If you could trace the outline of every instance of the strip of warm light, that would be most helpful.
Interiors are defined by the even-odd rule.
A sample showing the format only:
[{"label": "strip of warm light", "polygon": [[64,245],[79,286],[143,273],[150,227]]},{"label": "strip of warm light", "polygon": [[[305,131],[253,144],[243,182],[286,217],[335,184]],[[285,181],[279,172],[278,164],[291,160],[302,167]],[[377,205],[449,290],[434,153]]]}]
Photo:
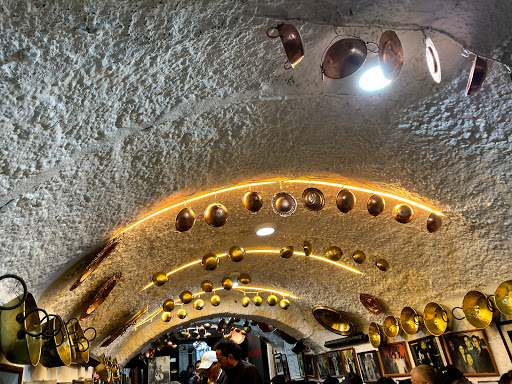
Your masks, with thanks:
[{"label": "strip of warm light", "polygon": [[425,210],[429,212],[433,212],[440,215],[443,215],[442,212],[433,209],[427,206],[420,203],[391,194],[377,191],[370,189],[348,185],[330,182],[319,181],[301,180],[285,180],[284,183],[293,183],[312,184],[316,184],[336,187],[339,188],[344,188],[374,194],[376,194],[394,199],[417,207]]},{"label": "strip of warm light", "polygon": [[[232,289],[240,290],[245,293],[252,293],[267,292],[279,295],[279,296],[288,297],[294,299],[298,299],[298,297],[289,293],[272,289],[259,287],[247,286],[240,286],[238,287],[232,287]],[[164,310],[160,307],[138,323],[133,327],[136,328],[150,321]],[[192,294],[193,297],[197,297],[201,295],[207,294],[208,293],[203,291],[199,291]],[[212,289],[212,292],[220,291],[225,289],[222,287]],[[174,300],[175,304],[181,303],[181,299],[176,299],[178,300]]]},{"label": "strip of warm light", "polygon": [[[331,264],[345,269],[351,272],[358,274],[363,274],[362,272],[354,268],[348,266],[342,263],[330,260],[324,257],[315,255],[310,255],[311,258],[321,261],[326,262]],[[280,250],[268,249],[246,249],[246,254],[264,253],[273,254],[280,254]],[[184,265],[178,268],[167,273],[166,275],[169,276],[179,271],[194,265],[201,263],[201,259],[192,262]],[[141,292],[155,285],[153,281],[142,288]],[[294,255],[307,257],[304,252],[300,252],[294,251]],[[225,253],[215,255],[219,258],[225,257],[229,254]]]},{"label": "strip of warm light", "polygon": [[422,209],[442,215],[442,213],[427,206],[420,203],[391,194],[345,184],[321,181],[317,180],[276,180],[274,181],[265,181],[239,185],[222,189],[216,191],[205,193],[164,208],[147,216],[115,234],[112,238],[114,238],[127,231],[160,214],[177,207],[188,204],[195,201],[219,194],[235,190],[257,186],[273,184],[277,184],[282,182],[287,183],[315,184],[355,190],[368,193],[377,194],[395,199],[399,201],[404,202]]}]

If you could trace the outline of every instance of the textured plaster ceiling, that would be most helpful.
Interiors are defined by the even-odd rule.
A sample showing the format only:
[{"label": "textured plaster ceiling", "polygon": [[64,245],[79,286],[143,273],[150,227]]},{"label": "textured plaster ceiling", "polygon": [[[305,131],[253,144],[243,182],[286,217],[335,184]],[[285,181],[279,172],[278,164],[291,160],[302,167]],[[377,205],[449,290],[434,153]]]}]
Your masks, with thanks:
[{"label": "textured plaster ceiling", "polygon": [[[101,283],[117,271],[123,275],[105,304],[83,322],[99,330],[92,352],[101,353],[100,342],[128,315],[147,305],[154,311],[167,296],[176,298],[183,289],[197,290],[205,276],[217,281],[235,272],[250,272],[255,284],[286,290],[298,296],[288,312],[266,306],[243,308],[234,302],[242,296],[230,292],[215,311],[209,305],[201,312],[190,309],[188,319],[238,312],[249,318],[266,319],[296,337],[308,336],[319,345],[330,336],[312,319],[312,306],[329,305],[347,312],[360,330],[379,318],[371,315],[358,303],[359,292],[371,293],[383,299],[394,314],[404,305],[419,306],[510,278],[511,227],[510,210],[512,84],[504,66],[491,63],[487,80],[481,91],[470,98],[463,95],[471,63],[460,55],[461,46],[511,64],[512,4],[502,1],[306,1],[302,2],[192,1],[12,1],[0,3],[0,123],[3,131],[0,141],[0,272],[23,275],[42,306],[67,318],[80,313]],[[157,209],[203,192],[250,181],[303,177],[345,182],[403,196],[445,212],[445,226],[435,234],[425,232],[426,211],[418,210],[411,224],[400,225],[391,218],[392,199],[382,215],[374,219],[364,210],[368,194],[360,193],[355,211],[343,216],[334,205],[337,188],[322,187],[328,203],[320,213],[307,212],[300,204],[297,212],[286,220],[273,214],[269,203],[273,194],[284,189],[299,199],[305,185],[276,185],[259,188],[265,203],[261,212],[252,216],[240,205],[244,190],[229,192],[190,204],[198,214],[196,226],[188,233],[177,233],[172,225],[178,209],[171,210],[127,232],[119,248],[73,293],[68,289],[101,246],[123,228]],[[395,29],[404,45],[405,65],[398,80],[380,93],[366,94],[355,85],[360,73],[342,81],[321,81],[319,67],[322,54],[335,35],[333,25],[341,36],[352,35],[376,42],[384,29]],[[361,248],[370,256],[361,276],[311,260],[252,255],[238,265],[224,260],[218,270],[207,274],[200,266],[182,272],[163,287],[138,292],[157,270],[169,270],[211,252],[226,252],[235,242],[245,247],[297,246],[305,239],[312,241],[316,254],[335,243],[345,251],[343,261],[354,266],[350,253]],[[280,41],[267,39],[264,30],[287,19],[300,29],[307,56],[294,70],[281,68],[286,58]],[[158,321],[123,336],[106,351],[125,360],[153,338],[180,322],[175,319],[169,324]],[[436,85],[425,68],[424,33],[432,38],[441,55],[443,82]],[[229,209],[229,221],[223,228],[208,228],[200,213],[211,202],[222,202]],[[262,223],[274,223],[277,232],[269,238],[255,238],[254,229]],[[392,268],[384,274],[370,263],[377,257],[389,259]],[[369,54],[368,66],[377,56]]]}]

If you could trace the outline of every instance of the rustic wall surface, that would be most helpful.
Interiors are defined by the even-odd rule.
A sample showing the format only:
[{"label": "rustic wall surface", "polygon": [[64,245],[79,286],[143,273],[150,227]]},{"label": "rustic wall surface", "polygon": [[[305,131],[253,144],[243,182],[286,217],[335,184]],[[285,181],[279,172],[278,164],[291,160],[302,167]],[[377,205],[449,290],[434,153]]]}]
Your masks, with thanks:
[{"label": "rustic wall surface", "polygon": [[[147,304],[152,312],[168,297],[177,298],[182,289],[199,290],[200,282],[208,277],[218,285],[223,276],[249,272],[254,284],[296,294],[289,312],[266,306],[241,308],[238,293],[225,294],[219,308],[208,306],[201,312],[190,308],[186,321],[237,312],[250,318],[269,319],[293,336],[306,337],[315,349],[331,336],[313,319],[311,308],[323,304],[345,311],[361,331],[382,317],[371,315],[359,303],[359,293],[369,293],[381,298],[396,315],[404,305],[422,306],[429,301],[461,297],[470,288],[489,288],[488,294],[502,281],[510,279],[511,223],[510,179],[512,83],[505,66],[490,61],[487,82],[478,94],[463,96],[471,63],[460,55],[462,48],[512,64],[512,5],[505,1],[323,1],[135,1],[7,1],[0,2],[0,245],[0,272],[23,275],[41,307],[68,318],[80,314],[101,284],[118,271],[123,276],[109,298],[83,324],[98,328],[98,339],[92,343],[93,353],[118,355],[121,362],[131,357],[152,340],[182,322],[175,318],[168,324],[159,321],[129,331],[106,349],[98,346],[124,320]],[[395,29],[404,47],[404,67],[398,79],[384,90],[368,94],[356,85],[363,70],[377,61],[377,55],[369,52],[366,66],[347,80],[321,80],[319,67],[324,51],[335,36],[355,35],[366,41],[377,41],[384,30]],[[201,193],[247,182],[308,178],[325,193],[326,207],[316,214],[303,208],[299,198],[308,184],[275,184],[251,188],[263,194],[263,210],[252,216],[240,203],[247,188],[214,195],[190,204],[198,216],[195,228],[183,234],[174,230],[174,219],[180,208],[172,209],[126,232],[122,243],[75,291],[68,290],[101,246],[125,227],[155,210]],[[328,246],[337,245],[345,251],[341,261],[364,272],[360,276],[315,260],[298,257],[283,261],[278,255],[250,255],[239,264],[223,260],[218,270],[208,273],[197,265],[174,275],[165,286],[140,292],[156,271],[169,271],[211,252],[223,253],[236,244],[249,248],[298,247],[306,238],[312,242],[315,254],[322,255]],[[360,186],[414,200],[445,213],[445,225],[434,235],[424,230],[428,211],[415,208],[415,220],[405,226],[394,221],[390,212],[398,200],[386,199],[386,211],[375,219],[365,209],[369,193],[357,192],[357,207],[346,216],[338,211],[334,201],[340,188],[315,184],[316,179]],[[286,20],[299,27],[307,55],[294,70],[283,70],[286,57],[280,41],[266,38],[265,30]],[[430,77],[425,62],[424,36],[430,36],[440,51],[443,81],[437,85]],[[297,212],[287,219],[275,215],[270,206],[271,196],[280,191],[291,192],[299,201]],[[210,228],[201,213],[213,201],[225,204],[230,216],[224,228]],[[258,239],[253,232],[265,222],[276,227],[276,234]],[[368,253],[367,263],[357,266],[349,256],[358,248]],[[392,263],[389,272],[378,271],[373,264],[380,256]]]}]

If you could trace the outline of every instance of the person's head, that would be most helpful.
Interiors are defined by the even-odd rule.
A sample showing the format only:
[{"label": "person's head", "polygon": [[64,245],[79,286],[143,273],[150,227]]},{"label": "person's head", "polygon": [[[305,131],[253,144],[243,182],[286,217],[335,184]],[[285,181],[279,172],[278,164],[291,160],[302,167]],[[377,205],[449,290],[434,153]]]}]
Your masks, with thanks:
[{"label": "person's head", "polygon": [[440,381],[444,384],[462,384],[466,383],[470,384],[471,383],[456,366],[449,364],[451,365],[447,365],[441,370],[442,376],[442,381]]},{"label": "person's head", "polygon": [[471,341],[470,340],[468,336],[465,336],[464,339],[464,343],[465,343],[467,347],[472,347]]},{"label": "person's head", "polygon": [[193,373],[194,371],[194,365],[191,364],[187,366],[187,372]]},{"label": "person's head", "polygon": [[376,384],[396,384],[396,382],[392,379],[388,377],[382,377],[377,380]]},{"label": "person's head", "polygon": [[458,348],[460,353],[463,354],[465,353],[464,347],[461,345],[460,344]]},{"label": "person's head", "polygon": [[208,378],[217,378],[220,372],[220,367],[218,363],[217,355],[215,351],[209,351],[204,353],[198,366],[197,364],[195,369],[205,373]]},{"label": "person's head", "polygon": [[501,376],[499,380],[498,384],[512,384],[512,370],[509,371]]},{"label": "person's head", "polygon": [[424,364],[416,366],[412,371],[411,374],[411,380],[412,384],[436,384],[437,382],[436,373],[434,369],[429,365]]},{"label": "person's head", "polygon": [[195,364],[195,371],[197,372],[199,368],[199,366],[201,362],[202,361],[197,361]]},{"label": "person's head", "polygon": [[473,366],[474,362],[472,355],[469,353],[467,354],[466,355],[466,360],[468,365]]},{"label": "person's head", "polygon": [[480,340],[478,336],[474,335],[472,337],[472,342],[473,346],[479,349],[480,349]]},{"label": "person's head", "polygon": [[326,379],[324,380],[323,384],[335,384],[339,383],[339,381],[338,379],[333,377],[329,375],[328,375]]},{"label": "person's head", "polygon": [[221,339],[214,347],[218,361],[218,363],[222,369],[231,369],[235,367],[238,363],[241,357],[241,350],[239,345],[228,339]]},{"label": "person's head", "polygon": [[341,383],[346,384],[363,384],[361,377],[356,374],[352,372],[347,372],[341,379]]}]

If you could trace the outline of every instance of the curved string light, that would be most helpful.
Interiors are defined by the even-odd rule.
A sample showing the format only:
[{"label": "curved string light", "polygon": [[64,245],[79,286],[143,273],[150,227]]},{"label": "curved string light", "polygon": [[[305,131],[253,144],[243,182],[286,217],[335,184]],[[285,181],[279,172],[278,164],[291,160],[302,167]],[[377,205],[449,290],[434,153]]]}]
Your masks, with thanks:
[{"label": "curved string light", "polygon": [[[306,256],[304,252],[294,251],[294,255],[299,256],[307,257],[324,262],[326,262],[349,271],[358,274],[363,274],[362,272],[354,268],[348,266],[342,263],[330,260],[324,257],[316,255],[312,255]],[[256,254],[260,253],[275,254],[280,254],[281,250],[269,249],[246,249],[246,254]],[[201,263],[202,259],[199,259],[179,267],[171,271],[166,273],[167,277],[176,273],[182,270],[197,264]],[[155,285],[152,281],[145,286],[140,290],[143,291]],[[219,258],[228,256],[228,253],[221,253],[215,255]]]},{"label": "curved string light", "polygon": [[425,210],[431,213],[433,212],[440,215],[444,215],[440,212],[427,206],[399,196],[387,193],[375,191],[371,189],[358,187],[341,183],[337,183],[314,180],[287,180],[265,181],[239,185],[217,190],[212,192],[201,194],[197,196],[164,208],[155,212],[136,222],[130,225],[124,229],[116,233],[113,237],[114,238],[136,227],[146,221],[160,214],[177,207],[185,205],[198,200],[235,190],[265,185],[284,183],[292,183],[315,184],[349,189],[372,194],[377,194],[391,198],[414,206]]},{"label": "curved string light", "polygon": [[[253,293],[266,292],[276,294],[280,296],[294,299],[298,299],[298,297],[290,293],[285,292],[277,290],[267,288],[250,286],[245,286],[241,287],[234,287],[231,289],[237,290],[245,294],[248,293]],[[154,311],[136,324],[134,326],[135,329],[144,324],[152,320],[162,312],[164,308],[160,307]],[[192,297],[197,297],[207,293],[203,291],[199,291],[192,294]],[[213,288],[212,292],[220,291],[225,289],[223,287]],[[180,299],[174,300],[175,304],[182,305]]]}]

